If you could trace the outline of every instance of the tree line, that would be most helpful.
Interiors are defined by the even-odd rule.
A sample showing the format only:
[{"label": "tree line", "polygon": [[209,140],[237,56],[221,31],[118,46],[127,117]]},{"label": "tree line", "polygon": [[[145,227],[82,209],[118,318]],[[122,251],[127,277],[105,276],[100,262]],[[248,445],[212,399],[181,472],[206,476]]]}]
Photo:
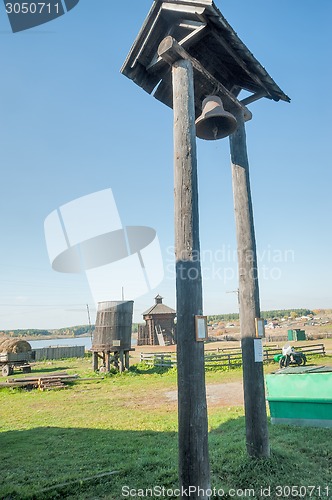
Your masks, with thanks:
[{"label": "tree line", "polygon": [[[0,331],[0,336],[21,337],[74,337],[89,334],[93,334],[95,329],[95,325],[76,325],[78,326],[67,327],[56,329],[45,330],[41,329],[26,329],[8,330],[4,330]],[[134,333],[138,331],[138,323],[133,323],[132,330]]]},{"label": "tree line", "polygon": [[[278,319],[291,317],[292,318],[304,316],[314,315],[314,312],[311,310],[302,308],[304,309],[285,309],[277,310],[261,311],[261,318],[265,319],[269,319],[278,318]],[[208,315],[207,318],[209,323],[213,323],[221,321],[230,321],[239,319],[239,313],[230,313],[228,314]]]}]

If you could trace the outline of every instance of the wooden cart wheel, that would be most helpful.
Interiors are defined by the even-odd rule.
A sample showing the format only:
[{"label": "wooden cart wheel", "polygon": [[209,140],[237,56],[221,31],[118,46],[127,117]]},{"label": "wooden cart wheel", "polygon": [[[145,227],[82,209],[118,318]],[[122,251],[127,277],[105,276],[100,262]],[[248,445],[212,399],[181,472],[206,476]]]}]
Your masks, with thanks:
[{"label": "wooden cart wheel", "polygon": [[10,376],[10,367],[11,369],[10,365],[7,364],[2,367],[2,376],[7,377],[9,374]]}]

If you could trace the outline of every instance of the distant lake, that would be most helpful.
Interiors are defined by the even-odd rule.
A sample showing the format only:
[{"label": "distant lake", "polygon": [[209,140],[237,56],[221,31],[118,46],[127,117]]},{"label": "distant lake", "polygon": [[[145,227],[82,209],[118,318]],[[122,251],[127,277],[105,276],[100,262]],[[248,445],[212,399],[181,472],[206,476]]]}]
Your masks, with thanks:
[{"label": "distant lake", "polygon": [[[61,346],[84,346],[86,351],[91,348],[91,337],[82,337],[80,338],[59,338],[40,340],[29,340],[30,346],[31,344],[32,349],[38,349],[46,347]],[[132,345],[136,345],[137,343],[136,339],[132,339]]]}]

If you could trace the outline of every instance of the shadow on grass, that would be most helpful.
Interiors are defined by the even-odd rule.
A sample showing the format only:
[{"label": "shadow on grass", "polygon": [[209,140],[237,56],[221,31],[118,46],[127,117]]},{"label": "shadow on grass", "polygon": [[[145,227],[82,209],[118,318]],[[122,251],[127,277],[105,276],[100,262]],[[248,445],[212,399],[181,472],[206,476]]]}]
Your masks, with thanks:
[{"label": "shadow on grass", "polygon": [[99,429],[43,427],[22,431],[9,431],[1,434],[0,463],[0,500],[23,500],[27,499],[42,500],[71,498],[78,499],[105,498],[119,500],[122,496],[122,487],[127,485],[133,488],[145,488],[161,485],[174,488],[177,482],[177,434],[172,432],[101,430]]},{"label": "shadow on grass", "polygon": [[175,368],[171,366],[167,367],[149,366],[150,365],[139,364],[135,365],[134,365],[129,368],[129,372],[134,373],[139,375],[144,374],[162,374],[170,372],[175,370]]},{"label": "shadow on grass", "polygon": [[[0,496],[2,500],[98,499],[118,500],[122,498],[123,487],[127,486],[136,490],[159,486],[171,489],[178,488],[177,467],[177,433],[171,432],[112,430],[81,428],[42,427],[30,430],[5,432],[1,434],[0,463]],[[253,460],[246,455],[245,444],[244,416],[225,421],[210,432],[209,441],[212,487],[226,491],[233,489],[255,491],[255,496],[260,497],[261,488],[272,487],[270,499],[283,498],[272,493],[278,485],[309,485],[326,486],[330,482],[332,461],[331,431],[324,429],[308,429],[286,426],[269,426],[272,455],[269,459]],[[217,495],[210,498],[232,498],[226,495],[222,497]]]},{"label": "shadow on grass", "polygon": [[72,369],[72,367],[68,366],[61,366],[59,367],[55,366],[45,367],[39,368],[41,367],[34,367],[32,364],[32,370],[30,374],[28,375],[33,376],[35,375],[33,374],[46,373],[59,373],[63,372],[68,369]]},{"label": "shadow on grass", "polygon": [[[268,494],[267,488],[271,487],[269,498],[273,499],[284,498],[277,489],[277,485],[314,485],[321,487],[321,495],[327,496],[323,487],[329,484],[331,478],[332,456],[331,429],[311,428],[269,424],[269,434],[271,453],[269,458],[254,459],[248,456],[246,450],[245,425],[245,416],[228,420],[210,432],[209,449],[212,474],[211,480],[215,487],[224,488],[226,483],[228,489],[232,488],[244,491],[248,490],[247,495],[240,495],[240,497],[249,496],[255,491],[255,496],[262,497],[261,488]],[[309,489],[308,496],[294,496],[298,498],[309,498]],[[316,498],[315,494],[311,494],[310,498]],[[316,494],[320,491],[317,489]]]}]

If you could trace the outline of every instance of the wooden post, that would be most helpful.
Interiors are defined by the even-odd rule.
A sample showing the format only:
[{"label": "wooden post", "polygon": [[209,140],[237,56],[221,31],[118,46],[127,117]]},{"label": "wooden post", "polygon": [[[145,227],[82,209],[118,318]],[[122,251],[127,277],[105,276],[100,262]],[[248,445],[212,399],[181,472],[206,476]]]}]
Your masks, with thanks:
[{"label": "wooden post", "polygon": [[210,477],[208,453],[208,434],[204,355],[204,342],[196,342],[195,327],[195,315],[202,315],[202,287],[200,257],[196,143],[193,72],[192,63],[188,60],[181,59],[169,40],[160,44],[158,52],[172,66],[174,125],[174,175],[175,223],[176,288],[177,304],[177,346],[179,450],[179,475],[180,487],[185,490],[196,485],[197,490],[189,496],[193,499],[205,499],[209,498],[205,493],[210,487]]},{"label": "wooden post", "polygon": [[106,372],[110,373],[110,353],[108,350],[105,354],[105,358]]},{"label": "wooden post", "polygon": [[119,361],[118,359],[119,367],[119,372],[122,373],[123,373],[124,369],[124,353],[123,349],[120,349],[119,352]]},{"label": "wooden post", "polygon": [[92,358],[93,370],[93,371],[97,371],[98,369],[98,363],[99,365],[98,358],[98,354],[97,352],[93,352]]},{"label": "wooden post", "polygon": [[129,351],[125,351],[124,353],[125,359],[125,370],[129,370]]},{"label": "wooden post", "polygon": [[251,197],[249,175],[249,164],[247,154],[245,129],[243,112],[233,107],[232,112],[238,121],[238,128],[230,137],[234,204],[238,249],[240,322],[243,364],[244,398],[245,405],[246,439],[248,454],[253,457],[268,457],[270,453],[268,433],[263,368],[263,363],[255,360],[254,348],[255,330],[255,318],[260,318],[260,309],[256,247],[252,204]]}]

